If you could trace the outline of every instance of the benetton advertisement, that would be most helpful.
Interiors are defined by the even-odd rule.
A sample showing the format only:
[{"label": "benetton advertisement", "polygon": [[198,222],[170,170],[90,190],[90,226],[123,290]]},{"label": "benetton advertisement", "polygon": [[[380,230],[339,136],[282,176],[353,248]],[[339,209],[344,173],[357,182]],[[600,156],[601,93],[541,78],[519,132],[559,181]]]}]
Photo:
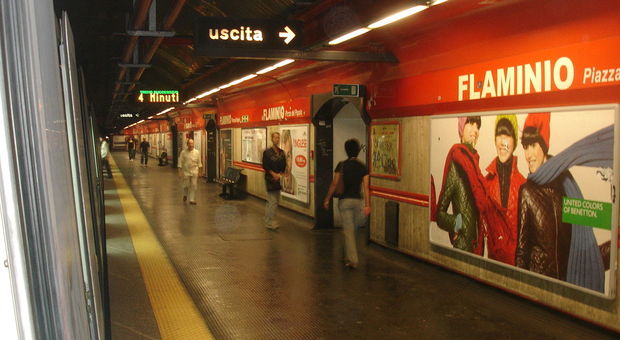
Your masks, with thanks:
[{"label": "benetton advertisement", "polygon": [[614,202],[616,181],[614,157],[615,125],[618,107],[608,105],[604,106],[533,110],[462,116],[445,118],[439,117],[431,119],[431,206],[430,239],[432,243],[516,267],[529,272],[577,286],[591,292],[612,296],[615,289],[615,258],[610,256],[611,249],[616,246],[617,206]]},{"label": "benetton advertisement", "polygon": [[286,167],[284,175],[281,179],[282,190],[281,191],[282,196],[305,203],[309,202],[309,143],[309,129],[308,125],[304,125],[294,126],[291,125],[287,126],[281,126],[279,130],[280,134],[280,148],[283,150],[286,157]]}]

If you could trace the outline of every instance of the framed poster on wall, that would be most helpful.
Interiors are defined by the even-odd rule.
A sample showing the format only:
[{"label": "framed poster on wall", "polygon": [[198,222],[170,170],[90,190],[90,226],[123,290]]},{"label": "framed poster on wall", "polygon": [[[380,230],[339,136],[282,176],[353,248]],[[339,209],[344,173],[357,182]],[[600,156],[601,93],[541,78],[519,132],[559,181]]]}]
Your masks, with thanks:
[{"label": "framed poster on wall", "polygon": [[262,152],[266,149],[267,145],[267,132],[266,128],[244,128],[241,130],[242,136],[242,161],[244,162],[260,164],[262,163]]},{"label": "framed poster on wall", "polygon": [[232,167],[233,157],[233,148],[232,129],[220,129],[219,132],[219,148],[218,152],[219,176],[223,177],[227,168]]},{"label": "framed poster on wall", "polygon": [[289,126],[280,126],[279,130],[280,134],[280,148],[283,150],[286,157],[286,167],[284,176],[281,177],[281,183],[282,187],[281,196],[304,203],[309,203],[309,125],[291,125]]},{"label": "framed poster on wall", "polygon": [[609,298],[615,297],[618,206],[614,197],[617,185],[617,128],[618,106],[600,106],[557,108],[432,118],[430,150],[431,188],[431,200],[430,243],[469,255],[476,256],[547,279],[570,285],[579,290]]},{"label": "framed poster on wall", "polygon": [[399,178],[401,173],[400,168],[401,137],[400,134],[400,123],[397,121],[392,121],[388,122],[375,122],[371,124],[370,143],[370,150],[371,154],[370,161],[370,175],[377,177],[391,178],[395,179]]}]

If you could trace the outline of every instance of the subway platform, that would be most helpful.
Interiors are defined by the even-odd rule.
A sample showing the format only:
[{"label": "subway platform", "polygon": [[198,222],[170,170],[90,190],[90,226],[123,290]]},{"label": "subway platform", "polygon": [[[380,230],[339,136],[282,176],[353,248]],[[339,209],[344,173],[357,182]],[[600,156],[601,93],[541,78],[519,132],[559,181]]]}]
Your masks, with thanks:
[{"label": "subway platform", "polygon": [[114,152],[112,163],[114,178],[105,180],[107,243],[112,327],[112,339],[447,339],[618,339],[616,334],[464,277],[371,243],[365,243],[366,230],[359,230],[358,241],[360,264],[356,271],[344,267],[342,240],[340,230],[312,230],[312,219],[284,209],[279,210],[280,229],[274,233],[261,226],[264,201],[250,196],[242,200],[225,201],[217,195],[221,192],[220,186],[199,180],[196,206],[183,203],[179,176],[170,166],[159,167],[152,158],[147,168],[141,167],[139,161],[130,162],[124,152]]}]

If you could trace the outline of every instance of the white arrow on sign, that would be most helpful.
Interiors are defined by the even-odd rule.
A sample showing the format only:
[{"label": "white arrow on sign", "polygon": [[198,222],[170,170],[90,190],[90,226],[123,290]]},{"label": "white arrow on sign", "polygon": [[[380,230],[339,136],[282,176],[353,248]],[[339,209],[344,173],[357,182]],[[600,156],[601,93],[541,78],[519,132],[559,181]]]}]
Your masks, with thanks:
[{"label": "white arrow on sign", "polygon": [[296,36],[294,32],[287,26],[285,26],[284,29],[286,31],[282,32],[279,32],[279,37],[281,38],[285,38],[284,42],[286,43],[284,44],[289,44],[295,37]]}]

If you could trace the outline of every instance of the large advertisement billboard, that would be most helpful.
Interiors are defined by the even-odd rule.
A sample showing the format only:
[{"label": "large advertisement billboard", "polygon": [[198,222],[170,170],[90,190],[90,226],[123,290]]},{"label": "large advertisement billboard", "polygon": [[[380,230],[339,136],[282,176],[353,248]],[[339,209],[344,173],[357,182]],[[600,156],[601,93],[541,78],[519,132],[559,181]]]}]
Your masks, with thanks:
[{"label": "large advertisement billboard", "polygon": [[280,127],[280,147],[284,152],[286,159],[286,168],[284,174],[281,178],[281,183],[282,187],[281,192],[282,196],[305,203],[309,203],[309,130],[308,125],[299,125],[297,126],[289,125]]},{"label": "large advertisement billboard", "polygon": [[617,105],[470,114],[432,118],[430,152],[431,188],[430,241],[434,244],[493,261],[546,278],[573,285],[579,289],[608,297],[615,297],[615,263],[617,243],[617,205],[615,201],[615,190],[617,183],[615,162]]}]

